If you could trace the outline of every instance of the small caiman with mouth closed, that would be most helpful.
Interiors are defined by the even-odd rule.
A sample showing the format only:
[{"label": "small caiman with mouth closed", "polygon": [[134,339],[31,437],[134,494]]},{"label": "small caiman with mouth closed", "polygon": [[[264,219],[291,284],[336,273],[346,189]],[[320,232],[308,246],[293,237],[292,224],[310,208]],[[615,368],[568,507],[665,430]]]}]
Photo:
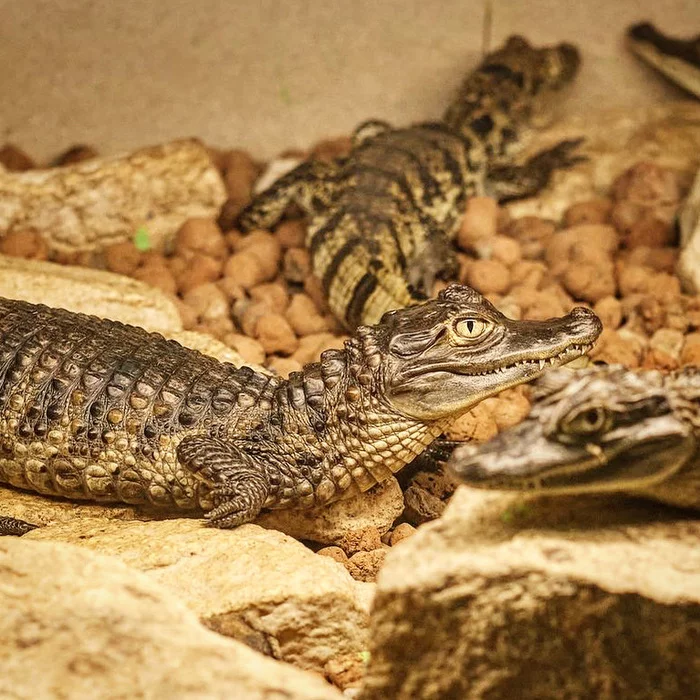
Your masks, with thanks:
[{"label": "small caiman with mouth closed", "polygon": [[700,510],[700,367],[688,367],[665,375],[655,371],[631,371],[618,366],[606,366],[577,371],[558,370],[547,374],[534,384],[532,413],[521,423],[480,446],[465,445],[454,451],[449,465],[450,471],[465,483],[473,487],[504,490],[519,490],[546,495],[619,492],[651,498],[670,505]]},{"label": "small caiman with mouth closed", "polygon": [[573,153],[581,140],[566,141],[538,154],[519,167],[507,160],[523,141],[527,128],[537,122],[551,105],[555,93],[573,80],[580,62],[578,50],[571,44],[536,49],[520,36],[513,36],[499,49],[488,54],[465,81],[441,120],[397,129],[377,120],[364,123],[355,131],[350,156],[329,163],[317,160],[307,160],[259,194],[240,214],[237,225],[243,231],[274,226],[291,203],[297,204],[309,217],[306,241],[314,272],[322,284],[331,311],[349,327],[377,322],[385,311],[409,305],[430,296],[435,278],[455,278],[459,267],[452,242],[469,196],[489,194],[502,201],[534,195],[547,184],[553,171],[582,160]]},{"label": "small caiman with mouth closed", "polygon": [[[222,362],[133,326],[20,301],[0,299],[0,483],[53,496],[106,503],[142,504],[202,514],[219,527],[232,527],[253,520],[263,508],[310,508],[365,491],[419,456],[459,416],[486,397],[541,375],[546,368],[567,362],[587,351],[603,329],[595,313],[578,307],[565,316],[544,321],[510,321],[470,287],[452,285],[432,301],[387,313],[375,327],[360,327],[342,350],[326,350],[319,360],[284,380]],[[31,527],[15,520],[0,520],[0,534],[17,534]]]}]

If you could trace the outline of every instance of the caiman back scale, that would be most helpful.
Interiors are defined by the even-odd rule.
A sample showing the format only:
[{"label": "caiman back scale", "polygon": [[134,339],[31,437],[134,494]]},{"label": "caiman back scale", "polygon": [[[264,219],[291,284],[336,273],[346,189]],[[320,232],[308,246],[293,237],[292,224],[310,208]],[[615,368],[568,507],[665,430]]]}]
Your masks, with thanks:
[{"label": "caiman back scale", "polygon": [[[202,511],[217,525],[228,528],[253,519],[262,508],[311,507],[366,490],[415,458],[458,416],[487,396],[540,375],[545,367],[569,361],[587,350],[602,330],[598,318],[585,308],[546,322],[511,321],[469,287],[453,286],[430,302],[387,314],[376,327],[361,327],[343,350],[326,350],[320,360],[283,380],[219,361],[133,326],[17,301],[0,299],[0,482],[43,494],[96,501],[151,505],[171,509]],[[0,533],[12,531],[11,523],[0,521]]]}]

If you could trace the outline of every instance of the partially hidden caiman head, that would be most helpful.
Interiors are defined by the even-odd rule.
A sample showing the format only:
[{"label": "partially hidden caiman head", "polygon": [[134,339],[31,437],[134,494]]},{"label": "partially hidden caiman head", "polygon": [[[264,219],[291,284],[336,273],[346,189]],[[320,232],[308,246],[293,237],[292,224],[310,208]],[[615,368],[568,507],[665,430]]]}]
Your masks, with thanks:
[{"label": "partially hidden caiman head", "polygon": [[513,35],[507,39],[504,46],[487,55],[480,69],[488,71],[490,67],[497,72],[497,67],[506,68],[515,74],[521,76],[519,81],[523,89],[532,96],[544,91],[558,90],[570,83],[576,74],[580,65],[580,54],[575,45],[566,43],[538,48],[533,46],[521,35]]},{"label": "partially hidden caiman head", "polygon": [[620,367],[610,366],[575,371],[561,370],[547,374],[534,384],[532,412],[526,420],[482,445],[467,445],[454,451],[449,463],[450,470],[461,480],[471,486],[490,489],[535,491],[551,494],[642,490],[665,480],[680,469],[695,452],[695,440],[691,426],[674,414],[665,394],[659,374],[655,372],[635,373]]},{"label": "partially hidden caiman head", "polygon": [[548,368],[555,367],[575,359],[590,349],[602,330],[601,322],[593,312],[584,308],[576,308],[565,316],[544,321],[518,321],[507,318],[477,292],[467,286],[451,285],[434,299],[421,304],[387,313],[373,330],[373,337],[382,358],[380,381],[385,399],[399,412],[422,421],[436,420],[461,414],[482,400],[502,390],[538,377]]},{"label": "partially hidden caiman head", "polygon": [[494,125],[505,145],[499,150],[510,150],[510,139],[518,140],[518,131],[527,126],[541,127],[552,120],[561,89],[570,84],[578,71],[580,63],[580,53],[574,45],[566,43],[538,48],[533,46],[522,36],[514,35],[507,40],[504,45],[486,55],[477,68],[468,75],[444,115],[444,120],[449,126],[470,136],[475,133],[486,140],[494,140]]}]

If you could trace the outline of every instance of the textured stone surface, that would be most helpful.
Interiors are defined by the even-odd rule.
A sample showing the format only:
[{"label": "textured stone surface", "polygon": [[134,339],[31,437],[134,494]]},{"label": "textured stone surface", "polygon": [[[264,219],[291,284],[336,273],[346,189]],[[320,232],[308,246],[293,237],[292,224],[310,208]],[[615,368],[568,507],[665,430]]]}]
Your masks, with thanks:
[{"label": "textured stone surface", "polygon": [[[265,513],[255,521],[265,527],[274,529],[296,538],[326,544],[342,543],[354,533],[374,527],[382,534],[388,531],[403,509],[403,494],[395,479],[391,479],[354,498],[335,502],[323,508],[308,510],[283,510]],[[49,498],[0,485],[0,514],[24,520],[41,526],[68,522],[73,531],[80,530],[80,520],[95,518],[107,523],[112,520],[125,521],[152,517],[160,520],[164,514],[146,508],[123,505],[100,505],[87,502],[73,502],[57,498]],[[191,520],[195,528],[203,527],[203,521],[193,514]]]},{"label": "textured stone surface", "polygon": [[700,677],[697,643],[700,626],[700,523],[677,511],[623,498],[558,498],[526,500],[516,495],[488,494],[460,487],[442,519],[420,528],[414,536],[392,549],[379,576],[370,632],[370,660],[362,700],[424,698],[495,699],[507,697],[530,698],[687,698],[696,695]]},{"label": "textured stone surface", "polygon": [[126,155],[91,160],[59,168],[21,172],[10,172],[0,169],[0,236],[13,231],[33,231],[41,234],[50,250],[74,252],[101,249],[108,245],[131,239],[139,227],[146,226],[153,244],[157,246],[171,237],[184,221],[192,217],[215,217],[225,198],[224,184],[205,147],[197,140],[184,140],[142,149]]},{"label": "textured stone surface", "polygon": [[0,256],[0,296],[28,301],[66,309],[76,312],[92,314],[164,333],[182,331],[182,324],[176,306],[165,294],[139,281],[109,272],[88,268]]},{"label": "textured stone surface", "polygon": [[679,213],[681,252],[676,269],[676,273],[680,279],[685,292],[689,294],[696,294],[700,292],[700,170],[698,170],[691,190]]},{"label": "textured stone surface", "polygon": [[167,337],[177,341],[184,346],[197,350],[204,354],[214,357],[222,362],[228,362],[238,366],[247,365],[259,372],[270,374],[269,370],[259,365],[247,361],[237,352],[222,342],[213,337],[206,334],[195,331],[183,330],[184,331],[167,332],[163,334]]},{"label": "textured stone surface", "polygon": [[107,522],[103,519],[87,518],[39,529],[23,539],[65,542],[117,557],[130,566],[145,572],[197,614],[200,620],[217,631],[246,640],[251,636],[273,656],[306,668],[322,671],[327,662],[346,654],[359,653],[367,647],[368,612],[374,586],[354,581],[341,564],[316,554],[295,540],[276,531],[248,524],[230,532],[206,527],[200,521],[179,519],[150,522]]},{"label": "textured stone surface", "polygon": [[578,151],[590,159],[569,169],[555,172],[549,186],[535,198],[514,202],[507,207],[514,216],[534,215],[559,220],[570,203],[590,200],[609,189],[616,177],[639,161],[650,161],[678,171],[683,189],[688,189],[700,162],[700,101],[668,102],[654,107],[596,111],[593,115],[587,110],[567,118],[541,134],[536,134],[522,156],[550,147],[561,140],[583,137],[585,141]]},{"label": "textured stone surface", "polygon": [[[30,302],[63,308],[76,312],[91,314],[140,326],[151,331],[156,331],[187,346],[226,362],[230,362],[238,366],[247,364],[239,354],[215,338],[198,332],[182,330],[182,322],[176,306],[163,292],[142,282],[120,275],[100,270],[74,266],[65,266],[47,262],[25,260],[0,255],[0,297],[23,299]],[[266,372],[262,367],[251,364],[256,370]]]},{"label": "textured stone surface", "polygon": [[375,527],[381,535],[388,531],[395,520],[401,515],[404,505],[402,491],[396,479],[390,478],[370,490],[355,497],[335,502],[321,508],[305,510],[286,510],[272,511],[259,518],[257,522],[264,526],[278,529],[296,538],[327,544],[341,543],[351,533]]},{"label": "textured stone surface", "polygon": [[343,696],[316,675],[265,657],[232,640],[205,629],[183,603],[145,575],[114,559],[64,544],[3,538],[0,542],[0,606],[4,612],[0,618],[0,696],[7,698],[244,698],[248,700],[326,700],[339,699]]}]

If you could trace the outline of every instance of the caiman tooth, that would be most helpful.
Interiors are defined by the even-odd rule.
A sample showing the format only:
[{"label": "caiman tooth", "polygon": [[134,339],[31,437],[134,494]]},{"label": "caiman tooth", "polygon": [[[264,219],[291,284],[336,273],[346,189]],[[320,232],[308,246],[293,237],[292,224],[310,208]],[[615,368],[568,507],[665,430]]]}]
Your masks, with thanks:
[{"label": "caiman tooth", "polygon": [[545,368],[546,364],[546,360],[544,359],[540,359],[539,362],[539,366],[540,370],[543,370]]}]

